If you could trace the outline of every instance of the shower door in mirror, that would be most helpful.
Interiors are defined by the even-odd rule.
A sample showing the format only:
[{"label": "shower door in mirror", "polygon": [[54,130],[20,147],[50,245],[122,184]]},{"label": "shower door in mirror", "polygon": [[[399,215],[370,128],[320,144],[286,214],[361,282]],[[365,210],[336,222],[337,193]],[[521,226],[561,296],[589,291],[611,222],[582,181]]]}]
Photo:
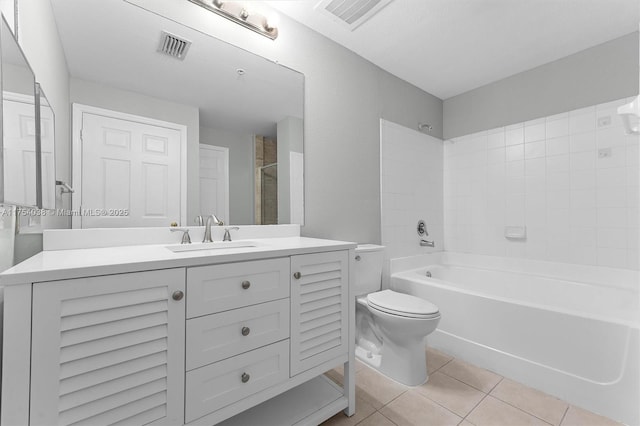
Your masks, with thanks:
[{"label": "shower door in mirror", "polygon": [[[185,132],[180,131],[181,126],[163,123],[131,115],[104,110],[99,113],[82,112],[80,138],[78,149],[74,145],[74,185],[77,192],[76,175],[81,172],[80,197],[74,196],[74,213],[80,212],[80,216],[73,216],[73,227],[90,228],[156,226],[168,226],[173,222],[182,223],[183,188],[181,171],[182,143]],[[75,110],[82,106],[74,105],[74,116],[78,117]],[[79,171],[76,163],[77,159],[81,162]]]}]

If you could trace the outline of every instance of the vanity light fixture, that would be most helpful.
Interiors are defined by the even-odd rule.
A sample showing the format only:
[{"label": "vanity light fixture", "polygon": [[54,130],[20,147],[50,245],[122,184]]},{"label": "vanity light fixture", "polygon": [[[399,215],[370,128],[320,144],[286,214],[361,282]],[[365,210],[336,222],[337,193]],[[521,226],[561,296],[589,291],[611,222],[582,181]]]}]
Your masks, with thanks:
[{"label": "vanity light fixture", "polygon": [[233,1],[211,0],[188,0],[191,2],[245,27],[273,40],[278,37],[278,29],[264,16],[258,13],[250,12],[240,3]]}]

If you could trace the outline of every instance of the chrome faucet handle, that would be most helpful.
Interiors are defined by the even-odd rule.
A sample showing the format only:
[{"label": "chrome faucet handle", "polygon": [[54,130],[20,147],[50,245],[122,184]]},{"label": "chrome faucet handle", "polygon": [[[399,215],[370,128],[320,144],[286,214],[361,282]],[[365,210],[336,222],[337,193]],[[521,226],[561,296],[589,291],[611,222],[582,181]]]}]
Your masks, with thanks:
[{"label": "chrome faucet handle", "polygon": [[204,226],[204,219],[202,215],[199,215],[195,217],[194,222],[197,226]]},{"label": "chrome faucet handle", "polygon": [[235,227],[235,226],[233,227],[225,228],[225,232],[224,234],[223,241],[232,241],[230,233],[230,230],[239,230],[239,227]]},{"label": "chrome faucet handle", "polygon": [[172,227],[170,230],[171,232],[175,232],[179,231],[183,232],[182,238],[181,240],[181,244],[191,244],[191,239],[189,233],[189,229]]},{"label": "chrome faucet handle", "polygon": [[210,217],[211,218],[212,218],[214,224],[218,225],[219,226],[224,226],[224,221],[220,219],[214,214],[210,215]]},{"label": "chrome faucet handle", "polygon": [[425,221],[423,220],[419,220],[418,223],[417,228],[417,232],[419,236],[427,236],[429,235],[427,230]]}]

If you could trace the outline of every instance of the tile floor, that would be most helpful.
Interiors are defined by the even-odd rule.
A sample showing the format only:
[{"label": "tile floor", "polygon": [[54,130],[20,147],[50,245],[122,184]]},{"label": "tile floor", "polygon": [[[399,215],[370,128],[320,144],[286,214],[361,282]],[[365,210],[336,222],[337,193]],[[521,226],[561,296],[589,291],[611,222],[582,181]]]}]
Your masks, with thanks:
[{"label": "tile floor", "polygon": [[[466,426],[522,426],[526,425],[557,426],[612,426],[621,424],[573,406],[563,401],[433,349],[427,349],[427,367],[430,377],[426,384],[412,388],[394,382],[358,361],[356,368],[356,414],[350,418],[340,413],[323,423],[324,426],[419,426],[455,425]],[[342,368],[326,373],[333,380],[342,385]]]}]

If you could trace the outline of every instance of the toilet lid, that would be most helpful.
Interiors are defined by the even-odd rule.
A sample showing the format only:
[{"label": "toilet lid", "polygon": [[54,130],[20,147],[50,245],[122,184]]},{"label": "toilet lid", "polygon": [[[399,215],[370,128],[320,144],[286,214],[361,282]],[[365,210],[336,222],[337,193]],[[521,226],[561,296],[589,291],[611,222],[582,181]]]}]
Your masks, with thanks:
[{"label": "toilet lid", "polygon": [[384,290],[367,295],[367,301],[370,306],[381,311],[402,316],[421,317],[433,316],[439,313],[437,306],[423,299],[403,293],[399,293],[391,290]]}]

